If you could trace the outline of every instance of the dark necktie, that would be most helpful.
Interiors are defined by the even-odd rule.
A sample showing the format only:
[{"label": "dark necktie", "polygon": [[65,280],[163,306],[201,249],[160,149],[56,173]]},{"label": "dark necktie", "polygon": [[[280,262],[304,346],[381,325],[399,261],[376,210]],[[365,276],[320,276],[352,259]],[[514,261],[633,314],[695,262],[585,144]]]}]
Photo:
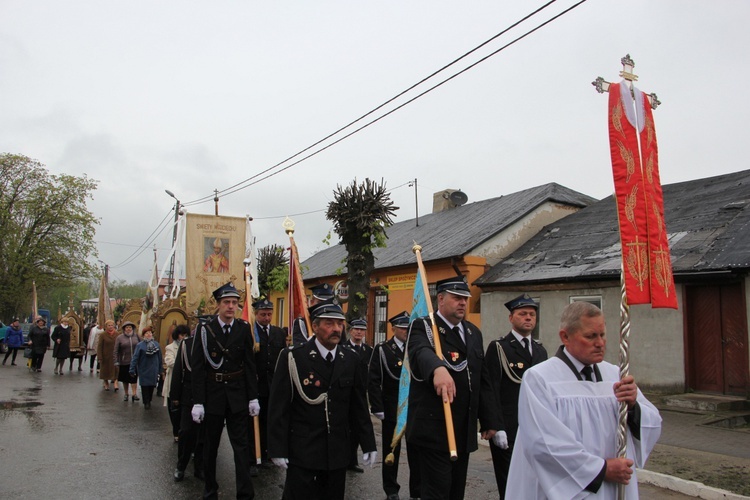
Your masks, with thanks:
[{"label": "dark necktie", "polygon": [[581,371],[581,373],[583,376],[584,380],[593,382],[592,373],[593,369],[590,365],[586,365]]},{"label": "dark necktie", "polygon": [[231,327],[229,324],[225,324],[223,328],[224,328],[224,333],[227,337],[228,336],[230,331]]},{"label": "dark necktie", "polygon": [[461,335],[460,329],[458,326],[454,326],[452,330],[457,335],[458,339],[463,341],[463,339]]},{"label": "dark necktie", "polygon": [[333,356],[332,352],[328,352],[328,353],[325,358],[327,363],[330,365],[333,361]]},{"label": "dark necktie", "polygon": [[268,331],[267,326],[263,326],[262,329],[263,334],[266,339],[268,338]]},{"label": "dark necktie", "polygon": [[530,354],[529,346],[529,342],[528,338],[525,337],[521,339],[524,345],[524,349]]}]

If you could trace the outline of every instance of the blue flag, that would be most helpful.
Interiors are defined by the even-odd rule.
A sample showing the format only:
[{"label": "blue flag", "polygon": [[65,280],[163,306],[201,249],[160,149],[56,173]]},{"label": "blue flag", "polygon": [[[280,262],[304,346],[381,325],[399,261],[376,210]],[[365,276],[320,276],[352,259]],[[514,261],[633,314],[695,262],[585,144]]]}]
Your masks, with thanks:
[{"label": "blue flag", "polygon": [[[407,349],[409,338],[404,347],[404,357],[402,369],[400,376],[399,387],[398,406],[397,421],[391,445],[391,450],[399,443],[405,431],[408,411],[408,403],[411,375],[410,366]],[[412,324],[416,319],[429,315],[427,301],[422,284],[421,275],[418,270],[415,283],[412,308],[410,318]],[[411,331],[411,323],[410,325],[409,334]]]}]

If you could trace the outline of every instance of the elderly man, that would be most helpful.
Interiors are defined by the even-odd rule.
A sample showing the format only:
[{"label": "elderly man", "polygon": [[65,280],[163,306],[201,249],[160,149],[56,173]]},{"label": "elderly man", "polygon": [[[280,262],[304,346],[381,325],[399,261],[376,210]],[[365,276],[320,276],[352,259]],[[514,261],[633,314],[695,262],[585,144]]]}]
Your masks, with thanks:
[{"label": "elderly man", "polygon": [[[382,479],[383,488],[388,500],[398,500],[400,487],[397,480],[401,443],[391,450],[391,445],[397,422],[400,376],[403,367],[404,355],[410,321],[410,315],[406,310],[388,320],[392,327],[393,335],[390,339],[377,345],[374,349],[369,366],[368,393],[372,414],[382,421],[382,448],[383,452]],[[407,457],[409,465],[409,486],[410,498],[420,498],[420,481],[418,455],[417,449],[407,441]],[[384,464],[390,450],[393,454],[394,462],[390,465]]]},{"label": "elderly man", "polygon": [[[562,314],[559,336],[563,344],[553,358],[531,368],[524,374],[519,400],[519,430],[511,462],[507,492],[508,498],[530,498],[543,499],[596,497],[616,499],[618,483],[626,485],[626,498],[639,498],[634,467],[643,467],[661,432],[661,420],[658,410],[643,396],[631,375],[620,378],[618,367],[603,360],[606,346],[606,328],[601,309],[587,302],[576,302],[567,306]],[[627,403],[627,458],[617,458],[618,403]]]},{"label": "elderly man", "polygon": [[219,486],[216,480],[216,459],[221,436],[225,425],[230,442],[234,452],[237,498],[254,498],[254,490],[250,474],[249,416],[259,415],[258,384],[254,360],[254,342],[249,323],[234,317],[238,307],[239,293],[231,282],[213,291],[213,295],[218,305],[218,315],[209,321],[199,325],[191,358],[192,370],[191,380],[194,404],[191,413],[196,424],[204,421],[205,435],[205,453],[204,468],[205,482],[203,495],[204,499],[217,499]]},{"label": "elderly man", "polygon": [[358,434],[364,451],[364,464],[373,465],[377,460],[376,444],[364,392],[358,389],[363,384],[357,354],[338,345],[344,330],[344,313],[337,304],[323,303],[309,308],[314,336],[305,345],[285,348],[279,359],[271,387],[269,415],[268,451],[274,463],[287,471],[283,498],[287,500],[343,500],[345,496],[346,470],[350,453],[349,428]]},{"label": "elderly man", "polygon": [[[470,292],[464,276],[457,276],[436,282],[438,310],[435,316],[437,331],[433,331],[428,318],[416,319],[412,324],[408,342],[408,351],[412,373],[410,388],[406,436],[408,442],[417,447],[420,459],[421,493],[423,499],[442,499],[459,500],[464,498],[469,454],[477,449],[477,419],[481,422],[482,439],[492,439],[499,425],[497,411],[484,358],[482,333],[476,326],[465,320]],[[447,436],[443,404],[450,403],[457,450],[457,460],[451,460]],[[436,355],[433,338],[439,335],[443,360]]]},{"label": "elderly man", "polygon": [[518,402],[521,380],[525,372],[533,366],[546,360],[548,356],[543,346],[530,336],[537,323],[538,304],[525,293],[504,304],[510,313],[509,318],[512,327],[511,332],[500,339],[492,341],[486,351],[485,360],[487,364],[500,419],[500,426],[490,445],[496,480],[500,499],[504,498],[511,458],[518,427]]}]

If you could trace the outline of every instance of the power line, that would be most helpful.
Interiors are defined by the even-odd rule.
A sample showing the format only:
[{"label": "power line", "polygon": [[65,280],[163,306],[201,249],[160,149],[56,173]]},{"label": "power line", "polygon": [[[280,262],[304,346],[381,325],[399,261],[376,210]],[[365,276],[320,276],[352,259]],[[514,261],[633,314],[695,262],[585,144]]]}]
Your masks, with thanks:
[{"label": "power line", "polygon": [[[361,116],[293,155],[258,173],[246,179],[213,194],[185,203],[185,206],[200,204],[213,199],[217,194],[228,195],[255,184],[270,177],[274,174],[263,177],[259,181],[242,186],[244,184],[280,166],[306,152],[376,112],[397,99],[475,52],[556,2],[556,0],[551,0],[525,16],[474,48],[399,93]],[[341,141],[336,142],[305,157],[301,160],[309,158],[333,145]],[[301,162],[297,161],[281,170],[275,173],[281,172]],[[392,111],[369,123],[367,126],[390,114]],[[583,0],[572,7],[575,7],[587,0]],[[367,127],[360,127],[355,133],[361,130]],[[561,14],[550,19],[555,20]],[[565,13],[573,8],[569,8],[562,13]],[[466,69],[453,76],[463,73]],[[438,87],[434,86],[428,92]],[[451,77],[440,84],[453,78]],[[353,134],[348,134],[345,139]],[[468,67],[467,70],[477,64]],[[407,104],[415,100],[411,99]],[[487,59],[483,58],[479,62]],[[540,27],[547,24],[543,23]],[[424,93],[417,96],[421,97]],[[396,108],[400,109],[403,105]]]},{"label": "power line", "polygon": [[157,226],[139,247],[133,253],[118,264],[110,267],[110,269],[115,269],[123,267],[130,263],[142,254],[161,234],[169,225],[168,220],[171,214],[171,210],[169,210],[163,219],[159,223]]}]

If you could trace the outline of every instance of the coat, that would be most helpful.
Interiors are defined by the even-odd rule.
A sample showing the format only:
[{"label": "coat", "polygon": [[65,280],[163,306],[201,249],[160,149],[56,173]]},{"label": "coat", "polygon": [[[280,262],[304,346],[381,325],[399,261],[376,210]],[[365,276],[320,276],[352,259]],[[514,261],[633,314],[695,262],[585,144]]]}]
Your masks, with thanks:
[{"label": "coat", "polygon": [[286,335],[282,329],[276,326],[269,325],[267,334],[263,332],[262,328],[255,322],[255,340],[259,349],[255,354],[255,364],[257,372],[259,397],[266,398],[269,396],[271,384],[277,361],[280,353],[286,346]]},{"label": "coat", "polygon": [[117,336],[115,340],[113,352],[114,362],[116,366],[129,367],[135,348],[142,339],[142,338],[133,332],[129,337],[123,333]]},{"label": "coat", "polygon": [[506,432],[511,447],[515,441],[518,427],[518,401],[520,389],[520,383],[516,383],[504,372],[498,347],[502,348],[508,361],[509,367],[514,375],[521,378],[528,369],[547,359],[548,355],[544,347],[538,342],[532,339],[532,355],[515,337],[512,333],[508,333],[504,338],[490,342],[486,352],[485,359],[489,372],[492,388],[497,409],[497,413],[500,417],[500,426],[497,430]]},{"label": "coat", "polygon": [[169,389],[169,398],[172,404],[193,406],[192,385],[192,366],[190,362],[195,344],[195,337],[190,337],[183,340],[178,349],[171,377]]},{"label": "coat", "polygon": [[393,338],[379,344],[375,347],[369,364],[368,393],[371,413],[384,413],[384,420],[395,423],[397,419],[397,414],[399,387],[399,382],[403,364],[404,353]]},{"label": "coat", "polygon": [[114,347],[116,339],[116,335],[110,335],[106,332],[102,332],[97,336],[96,353],[100,367],[99,379],[104,380],[117,380],[117,374],[116,367],[114,363]]},{"label": "coat", "polygon": [[44,354],[50,345],[50,330],[46,327],[41,328],[35,325],[31,327],[28,337],[28,341],[31,343],[32,351],[36,354]]},{"label": "coat", "polygon": [[[191,362],[193,368],[192,375],[192,389],[195,404],[203,404],[206,414],[225,415],[229,406],[231,413],[248,412],[248,402],[258,398],[258,383],[254,359],[254,340],[249,323],[235,317],[228,337],[224,333],[216,316],[211,321],[199,325],[197,329]],[[221,375],[234,374],[243,372],[227,381],[216,380]],[[212,367],[211,363],[222,364],[217,368]],[[207,354],[211,362],[206,359]]]},{"label": "coat", "polygon": [[426,326],[429,322],[429,316],[412,322],[408,341],[409,358],[413,376],[410,386],[406,436],[408,441],[421,447],[443,451],[448,449],[446,428],[442,398],[436,394],[433,384],[432,375],[435,369],[447,363],[457,368],[466,360],[466,367],[459,371],[448,368],[456,387],[456,395],[451,406],[454,432],[456,440],[457,452],[461,454],[477,450],[477,418],[481,424],[481,430],[497,430],[499,422],[484,355],[482,333],[476,326],[466,320],[462,321],[465,337],[465,343],[436,313],[435,320],[438,330],[432,334],[440,336],[444,362],[439,359],[426,333]]},{"label": "coat", "polygon": [[177,341],[173,341],[165,347],[164,362],[165,374],[165,378],[161,394],[164,398],[163,406],[167,406],[167,399],[170,393],[172,374],[176,360],[177,353],[181,342]]},{"label": "coat", "polygon": [[[54,330],[51,336],[51,339],[53,343],[53,357],[59,359],[67,359],[70,355],[70,348],[71,332],[70,327],[64,329],[61,325],[57,325]],[[60,339],[60,343],[56,342]]]},{"label": "coat", "polygon": [[142,387],[155,387],[158,382],[158,377],[162,369],[162,357],[161,350],[157,341],[152,339],[151,344],[156,347],[156,351],[150,354],[146,351],[150,342],[143,340],[136,347],[129,367],[130,375],[138,375],[139,385]]},{"label": "coat", "polygon": [[23,333],[22,329],[14,329],[12,325],[7,328],[5,337],[4,341],[9,348],[19,348],[23,346]]},{"label": "coat", "polygon": [[[314,338],[303,345],[288,347],[281,353],[273,379],[269,403],[268,450],[269,456],[275,458],[288,458],[290,464],[313,470],[333,470],[345,468],[350,463],[350,432],[358,436],[363,452],[376,451],[374,434],[364,391],[358,389],[362,384],[358,356],[351,350],[338,348],[333,366],[329,367],[318,351]],[[311,404],[308,400],[314,400],[327,392],[327,403]],[[293,379],[293,371],[289,367],[293,358],[298,380]]]}]

